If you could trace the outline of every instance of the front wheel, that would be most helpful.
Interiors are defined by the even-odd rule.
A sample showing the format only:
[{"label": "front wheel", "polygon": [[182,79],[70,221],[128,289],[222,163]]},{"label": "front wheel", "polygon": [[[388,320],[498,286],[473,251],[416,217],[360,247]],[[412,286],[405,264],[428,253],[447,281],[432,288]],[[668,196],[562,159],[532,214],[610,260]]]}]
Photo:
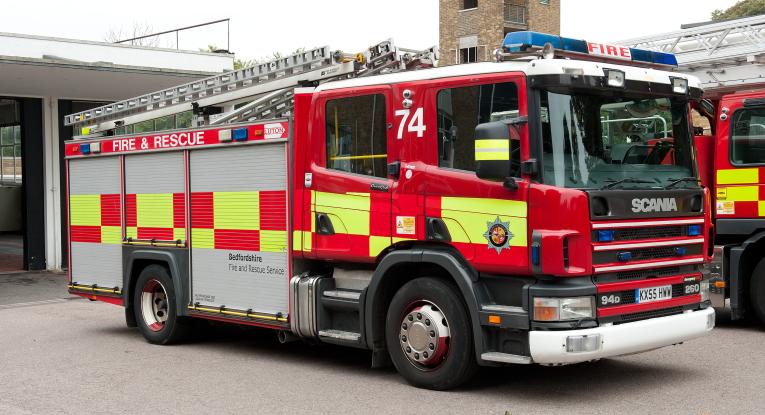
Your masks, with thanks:
[{"label": "front wheel", "polygon": [[765,324],[765,258],[755,267],[751,277],[749,290],[751,307],[757,319],[763,324]]},{"label": "front wheel", "polygon": [[141,272],[135,286],[134,303],[135,320],[142,333],[148,342],[155,344],[170,344],[182,340],[188,334],[189,328],[182,319],[177,316],[176,309],[176,303],[177,299],[172,280],[166,268],[159,265],[149,265]]},{"label": "front wheel", "polygon": [[458,386],[472,377],[478,368],[475,358],[472,331],[466,309],[459,293],[453,285],[435,278],[423,277],[408,282],[395,294],[388,309],[386,321],[386,344],[392,360],[399,373],[411,384],[418,387],[437,390],[445,390]]}]

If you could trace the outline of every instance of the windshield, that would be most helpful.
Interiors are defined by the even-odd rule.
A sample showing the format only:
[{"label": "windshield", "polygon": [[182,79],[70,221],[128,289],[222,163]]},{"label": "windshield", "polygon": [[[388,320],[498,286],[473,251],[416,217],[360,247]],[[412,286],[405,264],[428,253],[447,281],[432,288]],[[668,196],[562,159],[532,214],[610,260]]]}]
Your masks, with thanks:
[{"label": "windshield", "polygon": [[565,93],[542,91],[540,113],[542,124],[544,182],[555,186],[574,188],[602,188],[606,186],[617,188],[633,188],[664,187],[680,179],[679,187],[698,186],[690,177],[694,175],[691,138],[689,129],[687,100],[625,95],[616,96],[588,94],[570,91]]}]

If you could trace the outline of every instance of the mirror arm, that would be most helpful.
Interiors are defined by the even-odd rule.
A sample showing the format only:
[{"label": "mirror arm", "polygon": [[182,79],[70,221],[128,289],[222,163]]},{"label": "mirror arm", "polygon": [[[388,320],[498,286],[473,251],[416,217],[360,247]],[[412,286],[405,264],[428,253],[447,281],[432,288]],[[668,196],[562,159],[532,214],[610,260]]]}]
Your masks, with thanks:
[{"label": "mirror arm", "polygon": [[504,179],[503,183],[503,187],[511,191],[517,191],[519,187],[514,177],[509,176]]}]

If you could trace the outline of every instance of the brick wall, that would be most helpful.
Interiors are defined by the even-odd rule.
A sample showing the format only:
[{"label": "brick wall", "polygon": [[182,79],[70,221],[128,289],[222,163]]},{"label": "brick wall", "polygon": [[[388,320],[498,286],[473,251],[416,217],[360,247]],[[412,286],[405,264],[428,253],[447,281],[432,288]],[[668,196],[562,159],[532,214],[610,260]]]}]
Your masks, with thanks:
[{"label": "brick wall", "polygon": [[473,36],[477,38],[478,51],[477,56],[479,61],[491,60],[491,52],[499,46],[507,30],[519,30],[519,28],[507,26],[504,21],[504,8],[506,2],[527,7],[527,17],[529,29],[549,33],[559,34],[560,28],[560,0],[550,0],[548,5],[540,4],[538,0],[478,0],[478,8],[463,10],[464,0],[440,0],[439,27],[439,38],[440,60],[439,65],[443,66],[457,63],[457,55],[459,47],[460,38]]}]

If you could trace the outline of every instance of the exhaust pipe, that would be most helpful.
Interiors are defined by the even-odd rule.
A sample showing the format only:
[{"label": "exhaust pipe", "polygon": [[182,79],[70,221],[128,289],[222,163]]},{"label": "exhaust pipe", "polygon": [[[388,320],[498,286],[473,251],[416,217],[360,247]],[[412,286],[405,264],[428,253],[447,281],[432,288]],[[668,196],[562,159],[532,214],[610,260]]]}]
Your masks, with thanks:
[{"label": "exhaust pipe", "polygon": [[278,341],[282,344],[284,344],[292,342],[299,340],[299,338],[290,332],[282,330],[277,332],[277,337]]}]

